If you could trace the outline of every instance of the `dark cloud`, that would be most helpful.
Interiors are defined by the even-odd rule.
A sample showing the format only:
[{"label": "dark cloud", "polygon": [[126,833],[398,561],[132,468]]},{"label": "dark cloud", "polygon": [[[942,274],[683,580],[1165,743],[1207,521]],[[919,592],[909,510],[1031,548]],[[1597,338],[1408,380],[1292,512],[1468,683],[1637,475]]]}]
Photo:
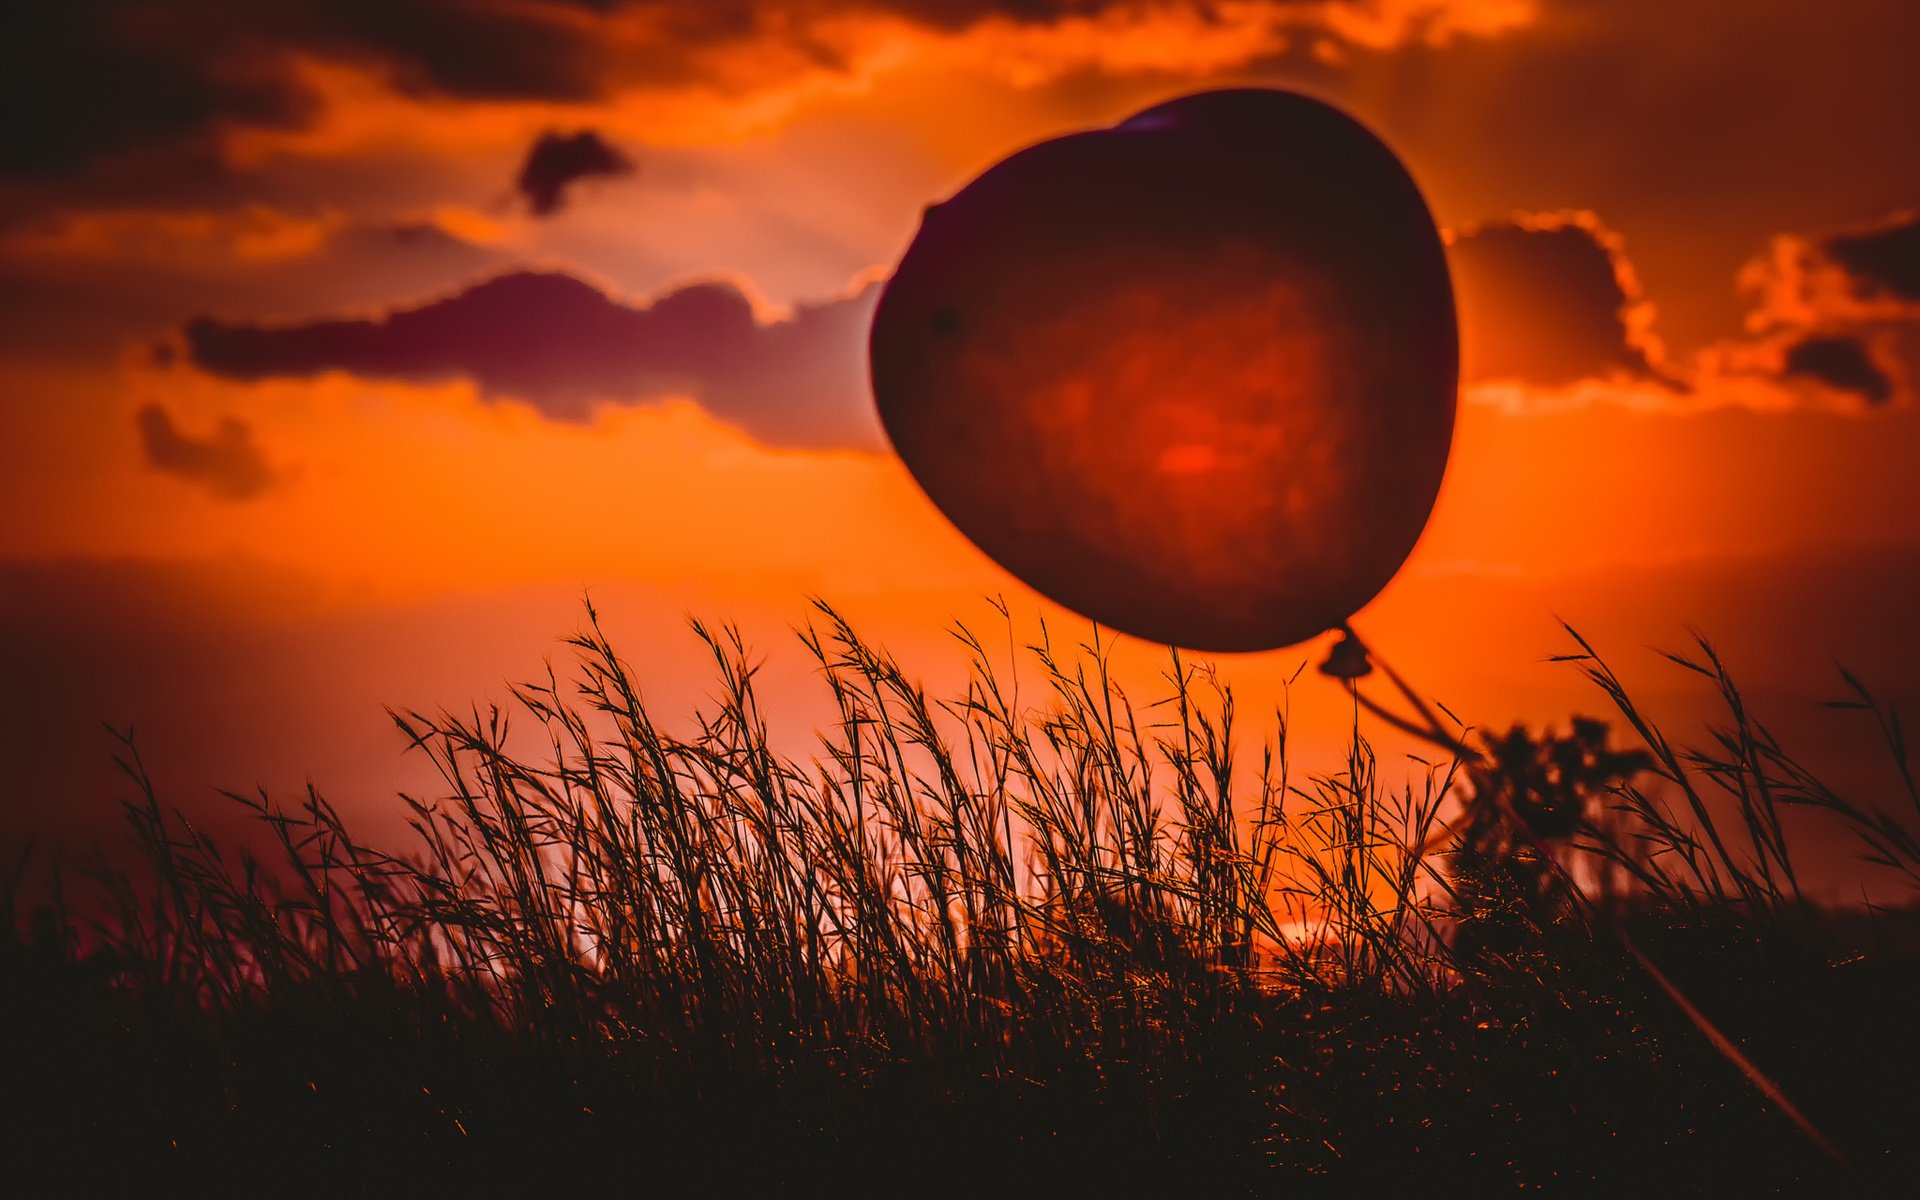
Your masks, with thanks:
[{"label": "dark cloud", "polygon": [[[1920,212],[1910,212],[1823,233],[1786,233],[1773,236],[1766,253],[1751,260],[1737,276],[1738,289],[1752,300],[1746,323],[1753,339],[1745,346],[1736,341],[1725,343],[1717,357],[1739,370],[1759,372],[1811,399],[1831,401],[1817,391],[1835,392],[1869,409],[1905,406],[1913,401],[1909,381],[1920,377]],[[1811,394],[1804,384],[1818,385]]]},{"label": "dark cloud", "polygon": [[[316,103],[288,62],[296,54],[373,67],[408,92],[472,99],[592,100],[619,80],[686,81],[697,67],[687,51],[779,27],[803,39],[808,17],[846,10],[883,10],[944,24],[964,24],[997,10],[1028,20],[1102,4],[852,1],[823,5],[796,0],[701,0],[523,0],[513,4],[444,0],[73,0],[11,5],[0,44],[0,101],[7,115],[7,135],[0,139],[0,180],[68,172],[97,159],[201,139],[223,124],[297,126],[313,116]],[[635,15],[650,34],[643,44],[620,43],[605,24],[616,13]]]},{"label": "dark cloud", "polygon": [[375,317],[268,326],[201,318],[186,325],[183,342],[193,362],[211,373],[243,381],[341,371],[369,378],[424,382],[467,377],[489,398],[518,398],[560,421],[586,421],[596,402],[645,403],[683,394],[768,444],[792,446],[878,448],[882,443],[866,383],[865,336],[878,288],[872,285],[855,296],[801,307],[788,319],[762,324],[744,295],[729,283],[687,285],[640,306],[629,305],[568,274],[522,271],[494,277],[444,299]]},{"label": "dark cloud", "polygon": [[1848,272],[1858,291],[1870,296],[1889,296],[1905,301],[1920,302],[1920,211],[1902,215],[1873,230],[1830,236],[1820,246],[1827,257]]},{"label": "dark cloud", "polygon": [[1855,395],[1874,407],[1885,406],[1895,397],[1894,381],[1873,356],[1865,343],[1857,337],[1835,335],[1809,336],[1786,349],[1781,373],[1784,377],[1809,379],[1833,389]]},{"label": "dark cloud", "polygon": [[658,17],[680,7],[705,11],[711,6],[670,5],[661,0],[525,0],[519,3],[473,3],[465,0],[192,0],[77,0],[73,3],[16,5],[0,47],[0,96],[11,119],[7,137],[0,144],[0,179],[68,172],[99,158],[193,142],[228,124],[298,126],[313,117],[318,103],[289,63],[298,55],[375,69],[408,93],[467,99],[518,99],[579,102],[601,97],[614,80],[633,73],[670,80],[691,69],[680,50],[736,32],[752,4],[720,3],[704,21],[665,21],[656,54],[617,46],[602,23],[614,9],[643,9]]},{"label": "dark cloud", "polygon": [[312,113],[310,99],[261,59],[243,54],[247,39],[226,20],[201,26],[216,6],[189,2],[172,8],[145,0],[9,5],[4,36],[0,36],[0,107],[6,113],[6,135],[0,139],[0,179],[56,173],[98,157],[138,151],[203,132],[217,121],[293,126]]},{"label": "dark cloud", "polygon": [[594,99],[607,79],[611,51],[593,19],[621,5],[598,0],[536,0],[513,4],[480,4],[461,0],[320,0],[299,18],[309,36],[325,48],[349,57],[364,57],[383,61],[394,69],[402,86],[414,91],[468,98],[582,100]]},{"label": "dark cloud", "polygon": [[516,180],[516,187],[536,216],[548,216],[564,206],[567,188],[576,181],[596,177],[616,177],[630,174],[633,169],[632,161],[593,130],[585,129],[568,134],[551,131],[542,134],[531,148]]},{"label": "dark cloud", "polygon": [[250,427],[236,418],[225,417],[209,437],[196,437],[182,431],[167,412],[157,404],[148,404],[139,411],[136,419],[147,460],[155,468],[201,484],[222,499],[240,500],[255,497],[269,488],[276,478],[254,442]]},{"label": "dark cloud", "polygon": [[[224,124],[299,126],[315,113],[317,100],[291,63],[296,56],[369,68],[410,94],[453,98],[588,102],[624,84],[706,82],[701,51],[754,38],[780,39],[809,62],[831,68],[843,65],[816,32],[821,21],[849,14],[888,15],[941,31],[960,31],[992,17],[1029,25],[1137,6],[1134,0],[653,0],[273,0],[72,0],[66,3],[14,4],[0,46],[0,95],[11,124],[0,146],[0,179],[62,174],[115,154],[200,143]],[[1301,4],[1302,20],[1311,22],[1317,6]]]},{"label": "dark cloud", "polygon": [[1583,215],[1524,219],[1479,226],[1458,236],[1449,249],[1462,330],[1462,374],[1465,381],[1512,380],[1547,388],[1564,386],[1585,379],[1621,376],[1660,377],[1649,357],[1646,333],[1632,321],[1641,300],[1636,279],[1617,242],[1597,221]]}]

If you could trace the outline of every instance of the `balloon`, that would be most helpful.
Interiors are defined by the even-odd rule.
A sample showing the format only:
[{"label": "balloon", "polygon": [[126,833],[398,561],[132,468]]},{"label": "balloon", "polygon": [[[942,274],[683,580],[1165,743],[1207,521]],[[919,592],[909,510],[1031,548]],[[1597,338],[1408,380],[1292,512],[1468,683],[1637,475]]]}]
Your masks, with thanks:
[{"label": "balloon", "polygon": [[878,304],[870,338],[870,368],[880,419],[899,455],[938,508],[981,549],[1039,592],[1103,624],[1146,639],[1212,651],[1255,651],[1294,643],[1341,624],[1393,577],[1423,529],[1446,467],[1456,404],[1458,343],[1452,294],[1440,237],[1417,188],[1392,151],[1356,121],[1322,102],[1283,91],[1244,89],[1195,94],[1147,110],[1111,128],[1065,136],[1016,152],[928,212]]}]

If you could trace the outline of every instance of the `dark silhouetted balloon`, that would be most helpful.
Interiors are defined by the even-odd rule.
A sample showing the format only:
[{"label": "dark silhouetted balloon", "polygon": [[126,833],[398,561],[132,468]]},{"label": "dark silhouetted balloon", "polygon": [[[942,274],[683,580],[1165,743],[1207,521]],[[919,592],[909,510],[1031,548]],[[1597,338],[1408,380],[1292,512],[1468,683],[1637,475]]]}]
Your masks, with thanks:
[{"label": "dark silhouetted balloon", "polygon": [[1457,330],[1443,247],[1420,193],[1391,150],[1357,122],[1316,99],[1254,88],[1198,94],[1152,108],[1112,128],[1058,138],[1013,154],[928,213],[877,307],[870,364],[881,419],[900,456],[937,506],[980,548],[1043,594],[1104,624],[1143,638],[1213,651],[1251,651],[1291,644],[1338,625],[1386,585],[1420,536],[1445,471],[1457,395]]}]

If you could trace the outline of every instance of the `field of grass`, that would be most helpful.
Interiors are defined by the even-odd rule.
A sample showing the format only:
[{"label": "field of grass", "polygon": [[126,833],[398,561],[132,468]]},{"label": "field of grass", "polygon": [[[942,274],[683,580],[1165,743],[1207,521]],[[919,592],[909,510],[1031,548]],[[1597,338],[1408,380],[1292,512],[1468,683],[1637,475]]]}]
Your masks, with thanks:
[{"label": "field of grass", "polygon": [[510,708],[394,719],[445,779],[439,796],[405,797],[418,841],[402,855],[364,845],[324,797],[232,796],[258,819],[253,842],[212,838],[157,798],[130,740],[125,752],[138,866],[68,863],[51,901],[12,896],[0,916],[0,1073],[9,1106],[0,1140],[17,1195],[129,1194],[723,1194],[1376,1195],[1407,1186],[1435,1195],[1642,1193],[1715,1196],[1913,1194],[1920,1113],[1920,921],[1907,909],[1828,910],[1804,901],[1782,812],[1805,809],[1854,837],[1865,855],[1920,888],[1919,808],[1896,718],[1849,678],[1862,720],[1879,721],[1905,790],[1869,799],[1835,795],[1774,742],[1704,642],[1674,665],[1714,681],[1726,712],[1704,747],[1670,745],[1585,643],[1571,642],[1614,726],[1578,718],[1564,732],[1434,733],[1459,744],[1408,783],[1386,781],[1358,724],[1346,760],[1315,772],[1289,760],[1285,722],[1247,734],[1226,687],[1177,656],[1152,703],[1122,694],[1097,649],[1035,646],[1018,696],[978,640],[966,694],[937,702],[825,607],[806,640],[839,711],[813,759],[793,762],[769,749],[747,652],[727,631],[710,631],[719,697],[693,737],[664,734],[594,619],[570,673],[516,689]]}]

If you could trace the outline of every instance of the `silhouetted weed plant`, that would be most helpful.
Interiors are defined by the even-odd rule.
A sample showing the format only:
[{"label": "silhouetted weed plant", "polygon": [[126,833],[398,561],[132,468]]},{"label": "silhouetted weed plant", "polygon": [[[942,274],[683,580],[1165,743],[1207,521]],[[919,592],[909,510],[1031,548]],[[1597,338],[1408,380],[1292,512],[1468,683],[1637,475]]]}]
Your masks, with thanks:
[{"label": "silhouetted weed plant", "polygon": [[[663,733],[590,607],[574,674],[514,688],[509,705],[459,714],[395,713],[398,729],[439,768],[441,795],[404,798],[418,842],[405,854],[363,845],[324,796],[230,795],[256,817],[271,851],[224,844],[160,801],[129,738],[122,763],[140,793],[127,812],[147,870],[96,869],[89,902],[6,910],[8,1065],[37,1088],[35,1110],[11,1126],[31,1160],[114,1139],[131,1171],[219,1191],[303,1155],[295,1190],[359,1192],[618,1179],[674,1193],[769,1185],[852,1190],[1161,1186],[1226,1192],[1359,1189],[1433,1172],[1458,1188],[1662,1180],[1677,1190],[1857,1184],[1897,1158],[1880,1132],[1915,1109],[1891,1087],[1829,1074],[1858,1061],[1920,1065],[1908,1027],[1914,957],[1893,917],[1867,930],[1804,903],[1781,811],[1813,809],[1858,836],[1869,857],[1920,884],[1912,817],[1844,799],[1814,780],[1751,715],[1709,644],[1672,661],[1713,681],[1729,718],[1706,749],[1673,748],[1584,641],[1574,656],[1646,747],[1613,748],[1605,723],[1581,717],[1564,736],[1516,728],[1390,789],[1358,727],[1339,770],[1302,778],[1289,763],[1287,708],[1257,750],[1243,748],[1233,694],[1209,669],[1172,657],[1165,698],[1139,709],[1112,679],[1102,647],[1030,647],[1042,697],[1031,704],[973,633],[957,631],[973,663],[964,695],[936,702],[830,608],[803,635],[838,712],[811,762],[775,754],[738,634],[694,626],[713,654],[719,691],[690,736]],[[1796,1135],[1615,944],[1631,930],[1836,1136],[1833,1157]],[[1878,721],[1918,814],[1897,718],[1848,675],[1849,701]]]}]

